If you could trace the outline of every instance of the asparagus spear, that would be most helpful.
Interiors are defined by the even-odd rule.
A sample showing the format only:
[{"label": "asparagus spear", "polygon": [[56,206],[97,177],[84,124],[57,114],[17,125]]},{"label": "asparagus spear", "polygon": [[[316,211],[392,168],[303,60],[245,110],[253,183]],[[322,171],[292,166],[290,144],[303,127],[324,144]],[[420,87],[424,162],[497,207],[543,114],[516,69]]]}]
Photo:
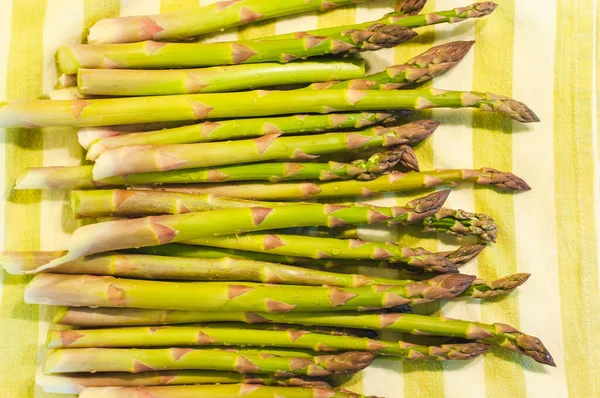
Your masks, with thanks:
[{"label": "asparagus spear", "polygon": [[378,398],[373,396],[369,397],[344,390],[335,390],[327,388],[281,387],[259,386],[248,384],[241,384],[237,385],[209,385],[154,387],[121,387],[117,388],[107,387],[94,387],[85,389],[79,398],[124,398],[148,396],[155,398],[187,398],[191,397],[202,398],[232,398],[236,397],[259,398],[319,398],[323,397],[332,398]]},{"label": "asparagus spear", "polygon": [[395,12],[401,15],[418,15],[427,3],[427,0],[400,0],[396,2],[395,8]]},{"label": "asparagus spear", "polygon": [[[155,172],[227,165],[275,160],[291,160],[316,159],[319,155],[350,150],[376,148],[415,143],[421,141],[433,133],[440,123],[432,120],[420,120],[391,128],[377,126],[367,130],[349,133],[332,133],[317,135],[283,137],[273,134],[251,140],[159,146],[151,147],[145,146],[121,147],[105,151],[96,160],[93,170],[93,180],[136,173]],[[254,166],[266,170],[266,179],[273,173],[278,176],[294,175],[293,170],[287,171],[275,165],[270,171],[266,165]],[[220,172],[217,168],[212,174],[211,183],[222,179],[227,180],[227,173],[242,175],[245,169]],[[356,175],[364,172],[364,168],[356,171]],[[334,166],[329,171],[333,173]],[[255,169],[253,173],[258,174]]]},{"label": "asparagus spear", "polygon": [[318,0],[314,1],[296,0],[288,0],[284,3],[278,3],[250,0],[241,1],[221,1],[211,5],[162,14],[146,16],[135,16],[103,19],[97,22],[91,27],[88,38],[88,43],[121,43],[136,42],[145,40],[174,41],[197,36],[255,22],[293,14],[314,11],[323,11],[340,6],[368,1],[369,0]]},{"label": "asparagus spear", "polygon": [[64,88],[77,86],[77,75],[73,74],[61,74],[58,80],[59,87]]},{"label": "asparagus spear", "polygon": [[370,365],[375,358],[375,354],[367,352],[351,352],[335,355],[324,355],[310,358],[283,357],[250,353],[240,353],[223,350],[206,350],[187,348],[149,349],[119,349],[86,348],[82,349],[56,349],[48,355],[45,368],[47,373],[102,372],[122,372],[137,373],[150,371],[171,370],[211,370],[234,371],[241,373],[265,373],[283,377],[296,375],[319,376],[354,373]]},{"label": "asparagus spear", "polygon": [[194,122],[186,121],[181,122],[148,123],[138,124],[131,124],[100,127],[92,127],[79,129],[78,134],[78,141],[83,148],[87,150],[94,141],[110,137],[138,132],[168,129],[179,127],[192,124]]},{"label": "asparagus spear", "polygon": [[272,323],[270,322],[310,325],[357,327],[373,330],[386,330],[414,334],[427,334],[474,340],[497,345],[509,350],[529,356],[538,362],[554,366],[554,362],[550,354],[539,339],[525,334],[508,325],[500,323],[488,324],[439,317],[411,314],[379,313],[352,314],[338,313],[296,313],[276,314],[247,312],[243,313],[224,312],[218,313],[149,310],[113,309],[87,309],[69,308],[60,312],[55,319],[55,323],[73,325],[106,326],[140,324],[145,325],[160,325],[202,322],[217,322]]},{"label": "asparagus spear", "polygon": [[239,91],[286,84],[298,84],[329,81],[330,80],[345,80],[363,77],[365,70],[363,59],[333,60],[327,60],[296,62],[286,64],[274,63],[251,64],[195,69],[165,70],[78,69],[78,88],[83,95],[132,96],[181,94]]},{"label": "asparagus spear", "polygon": [[[225,141],[232,139],[245,139],[258,137],[270,134],[293,135],[306,134],[344,129],[356,129],[379,124],[395,124],[400,119],[408,116],[408,112],[383,113],[377,112],[375,113],[346,113],[326,115],[301,115],[261,118],[223,120],[216,122],[209,122],[178,128],[149,131],[142,134],[117,134],[95,135],[99,138],[99,142],[91,142],[87,156],[90,160],[94,160],[103,152],[108,149],[124,146],[147,145],[161,145],[184,144],[204,142]],[[80,129],[80,143],[82,143],[81,134],[95,134],[99,129]],[[101,128],[99,133],[104,134]],[[90,141],[86,136],[85,141]]]},{"label": "asparagus spear", "polygon": [[26,286],[25,301],[34,304],[104,307],[139,308],[152,308],[195,311],[262,311],[273,312],[306,311],[313,312],[325,310],[341,311],[388,308],[406,304],[419,304],[456,297],[466,289],[476,277],[459,274],[441,275],[429,280],[394,286],[384,285],[376,285],[352,288],[299,286],[293,285],[267,285],[237,282],[233,283],[201,282],[164,282],[115,278],[107,276],[39,274]]},{"label": "asparagus spear", "polygon": [[482,354],[487,348],[485,344],[473,343],[439,346],[428,346],[406,343],[402,341],[396,342],[344,336],[333,336],[300,330],[276,331],[245,329],[242,324],[227,328],[214,324],[207,327],[195,326],[140,327],[86,330],[49,330],[47,342],[48,348],[120,348],[145,347],[225,346],[285,347],[307,349],[318,352],[345,351],[349,350],[374,352],[378,354],[398,357],[405,360],[418,359],[434,360],[471,359]]},{"label": "asparagus spear", "polygon": [[407,86],[425,82],[454,68],[464,57],[469,51],[474,43],[473,41],[457,41],[433,47],[425,52],[411,59],[404,64],[391,66],[387,68],[382,72],[350,80],[338,82],[333,81],[329,82],[314,83],[307,88],[312,89],[354,89],[363,90],[374,89],[393,90],[403,88]]},{"label": "asparagus spear", "polygon": [[330,388],[332,387],[325,381],[312,378],[293,377],[289,378],[279,378],[268,375],[242,374],[235,372],[198,370],[178,370],[180,371],[150,372],[138,373],[134,374],[128,373],[109,372],[93,374],[85,373],[75,373],[67,375],[38,375],[35,382],[47,393],[70,394],[79,394],[87,387],[125,387],[148,386],[175,385],[235,384],[241,383],[276,386],[288,386]]},{"label": "asparagus spear", "polygon": [[416,28],[428,26],[441,23],[453,23],[462,21],[473,18],[480,18],[491,14],[497,7],[496,3],[486,1],[472,4],[466,7],[460,7],[453,9],[425,14],[410,16],[393,13],[388,14],[379,20],[350,25],[336,26],[329,28],[311,30],[304,32],[298,32],[267,37],[261,40],[282,40],[299,37],[307,35],[316,36],[329,36],[336,35],[348,30],[357,29],[363,29],[373,24],[395,25],[410,28]]},{"label": "asparagus spear", "polygon": [[254,40],[241,42],[185,43],[168,43],[152,41],[144,41],[126,44],[69,44],[61,46],[56,55],[59,68],[63,73],[75,73],[81,68],[106,69],[149,69],[190,68],[212,66],[233,65],[245,63],[285,62],[317,56],[365,51],[374,51],[383,48],[391,48],[418,35],[413,30],[400,26],[380,24],[373,24],[359,30],[348,30],[326,37],[307,36],[300,38],[272,41]]},{"label": "asparagus spear", "polygon": [[491,186],[503,190],[527,191],[531,189],[525,181],[511,173],[499,171],[491,168],[474,169],[434,170],[420,172],[402,173],[391,173],[369,181],[300,182],[284,182],[276,184],[252,183],[241,183],[234,185],[227,184],[197,185],[192,184],[167,186],[155,188],[164,191],[203,194],[210,194],[235,198],[265,200],[291,200],[311,198],[330,198],[337,197],[370,196],[391,192],[401,192],[446,185],[452,186],[461,183],[471,183]]},{"label": "asparagus spear", "polygon": [[311,90],[267,91],[256,91],[229,93],[195,94],[168,96],[140,97],[67,101],[35,100],[0,102],[0,128],[23,127],[44,127],[61,126],[76,127],[215,119],[306,113],[327,113],[347,111],[370,111],[382,109],[399,109],[418,110],[432,108],[460,108],[465,107],[498,112],[523,123],[539,121],[538,117],[524,104],[509,98],[489,93],[452,91],[433,89],[418,90],[321,90],[317,94]]},{"label": "asparagus spear", "polygon": [[386,173],[399,165],[406,171],[406,166],[414,168],[415,154],[411,147],[406,145],[398,145],[377,153],[366,159],[355,160],[351,163],[330,162],[324,163],[261,163],[223,166],[221,167],[174,170],[159,172],[140,173],[110,177],[95,181],[93,177],[93,166],[76,166],[27,168],[15,183],[15,189],[55,189],[59,188],[80,189],[151,184],[176,184],[255,180],[277,182],[292,180],[319,180],[323,181],[353,179],[369,180]]},{"label": "asparagus spear", "polygon": [[[215,237],[205,237],[184,242],[188,244],[261,252],[273,253],[288,256],[296,256],[319,259],[324,258],[349,259],[360,260],[364,259],[383,260],[393,263],[403,263],[426,272],[442,273],[457,272],[456,266],[447,253],[437,253],[423,252],[419,249],[387,243],[373,242],[367,242],[356,239],[340,239],[304,236],[300,235],[287,235],[276,233],[254,233],[249,234]],[[468,258],[459,257],[458,263],[462,264],[467,262],[478,255],[484,246],[476,245],[476,250],[462,249],[468,251]]]}]

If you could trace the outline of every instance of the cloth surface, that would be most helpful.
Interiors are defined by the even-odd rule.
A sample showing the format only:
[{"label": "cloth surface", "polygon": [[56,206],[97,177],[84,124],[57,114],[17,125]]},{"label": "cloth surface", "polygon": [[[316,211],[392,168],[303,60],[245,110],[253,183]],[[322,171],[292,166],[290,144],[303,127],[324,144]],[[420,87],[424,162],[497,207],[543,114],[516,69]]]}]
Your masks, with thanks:
[{"label": "cloth surface", "polygon": [[[485,303],[457,302],[422,310],[465,319],[507,323],[542,339],[555,357],[557,368],[543,367],[524,357],[496,350],[470,363],[418,363],[383,359],[349,382],[350,389],[389,398],[414,397],[566,397],[581,398],[600,397],[600,342],[599,239],[600,190],[598,125],[597,121],[599,78],[598,4],[593,0],[497,0],[500,6],[493,15],[482,20],[418,30],[421,36],[397,48],[365,55],[373,71],[402,62],[436,44],[456,40],[477,40],[474,49],[456,69],[435,81],[435,88],[488,91],[513,97],[530,105],[543,122],[524,126],[495,115],[466,111],[432,113],[443,123],[432,139],[417,149],[422,169],[488,167],[510,170],[527,180],[533,189],[523,194],[505,194],[486,188],[458,188],[451,196],[447,205],[491,214],[501,227],[497,244],[488,247],[478,259],[462,270],[489,279],[517,272],[532,272],[531,280],[510,297]],[[84,32],[98,19],[121,15],[149,14],[199,5],[197,0],[0,0],[0,99],[34,99],[52,91],[57,78],[53,54],[62,43],[81,41]],[[0,245],[5,250],[59,250],[67,247],[68,235],[76,227],[69,212],[66,192],[11,191],[17,177],[27,166],[78,165],[83,157],[73,129],[56,128],[40,130],[12,129],[0,130],[0,186],[6,199],[0,203]],[[33,383],[37,373],[41,375],[45,353],[44,345],[50,310],[22,303],[26,278],[0,274],[0,398],[51,397]],[[393,0],[383,0],[318,15],[312,14],[257,24],[222,36],[229,39],[257,37],[305,29],[374,20],[392,9]],[[397,230],[396,237],[401,241],[441,250],[450,242],[416,238]],[[467,0],[429,0],[426,11],[467,5]],[[406,197],[389,196],[378,203],[406,202]]]}]

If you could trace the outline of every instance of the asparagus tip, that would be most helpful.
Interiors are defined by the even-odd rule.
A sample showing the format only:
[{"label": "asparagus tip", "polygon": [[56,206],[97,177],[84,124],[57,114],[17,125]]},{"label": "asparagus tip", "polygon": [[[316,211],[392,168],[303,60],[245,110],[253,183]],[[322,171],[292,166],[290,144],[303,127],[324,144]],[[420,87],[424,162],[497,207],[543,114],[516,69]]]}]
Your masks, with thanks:
[{"label": "asparagus tip", "polygon": [[436,46],[417,56],[407,61],[407,64],[422,67],[431,67],[432,64],[436,69],[445,64],[444,69],[450,69],[462,60],[470,50],[475,42],[473,41],[455,41]]},{"label": "asparagus tip", "polygon": [[480,254],[487,245],[481,244],[476,244],[474,245],[470,245],[462,246],[456,250],[448,254],[446,258],[450,261],[457,266],[463,265],[469,262]]},{"label": "asparagus tip", "polygon": [[409,16],[418,15],[422,11],[428,0],[406,0],[398,2],[395,9],[395,13],[406,16],[411,15]]},{"label": "asparagus tip", "polygon": [[[411,39],[417,35],[417,32],[405,27],[397,25],[373,24],[365,29],[366,31],[374,33],[366,40],[370,43],[381,48],[391,48],[403,42]],[[351,34],[354,31],[350,31]]]},{"label": "asparagus tip", "polygon": [[404,170],[408,171],[419,172],[420,170],[419,163],[418,159],[414,150],[411,146],[404,146],[401,158],[400,159],[399,164]]},{"label": "asparagus tip", "polygon": [[451,274],[446,274],[437,276],[427,281],[427,283],[436,287],[439,289],[434,289],[432,293],[425,297],[428,298],[440,300],[457,296],[463,292],[476,280],[475,276],[456,273]]},{"label": "asparagus tip", "polygon": [[473,359],[483,354],[489,350],[490,345],[484,343],[478,342],[470,342],[472,343],[452,344],[447,344],[441,345],[442,348],[451,350],[451,353],[448,354],[448,359],[465,360]]},{"label": "asparagus tip", "polygon": [[[406,169],[405,165],[409,166],[411,170],[414,170],[414,161],[418,162],[415,155],[411,147],[407,145],[397,145],[388,148],[382,152],[378,152],[372,155],[367,162],[369,166],[366,173],[361,174],[357,179],[364,180],[371,180],[394,169],[394,167],[400,164]],[[418,164],[416,166],[418,169]]]},{"label": "asparagus tip", "polygon": [[495,10],[498,6],[498,4],[493,2],[487,1],[486,2],[482,2],[473,4],[472,8],[478,13],[477,15],[473,15],[473,17],[482,17],[490,14],[495,11]]},{"label": "asparagus tip", "polygon": [[406,206],[414,209],[415,213],[422,217],[426,217],[434,214],[438,212],[442,207],[446,201],[449,196],[451,192],[450,190],[440,190],[423,197],[414,200],[410,202],[408,202]]},{"label": "asparagus tip", "polygon": [[501,189],[523,191],[527,191],[531,189],[531,188],[524,180],[512,173],[500,171],[492,168],[483,168],[482,171],[489,174],[488,176],[480,176],[478,179],[478,183],[485,184],[489,184]]},{"label": "asparagus tip", "polygon": [[516,273],[518,274],[511,275],[497,280],[491,283],[492,289],[501,289],[507,292],[510,292],[521,286],[528,281],[532,274],[526,273]]},{"label": "asparagus tip", "polygon": [[493,106],[494,110],[507,116],[512,119],[524,123],[540,122],[540,118],[525,104],[513,99],[507,98],[496,101]]}]

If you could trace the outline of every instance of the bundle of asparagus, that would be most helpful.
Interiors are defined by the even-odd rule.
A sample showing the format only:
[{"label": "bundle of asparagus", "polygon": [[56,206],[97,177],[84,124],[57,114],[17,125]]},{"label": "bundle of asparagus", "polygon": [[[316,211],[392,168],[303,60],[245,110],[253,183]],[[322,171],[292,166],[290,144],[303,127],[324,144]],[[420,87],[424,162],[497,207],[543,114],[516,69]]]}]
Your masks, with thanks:
[{"label": "bundle of asparagus", "polygon": [[[474,42],[455,42],[437,46],[399,65],[365,76],[365,62],[348,54],[393,47],[417,35],[413,28],[488,16],[497,6],[489,2],[419,16],[426,0],[398,1],[395,11],[376,21],[243,41],[206,43],[175,41],[279,16],[326,9],[369,0],[288,0],[283,3],[255,0],[231,0],[170,14],[100,20],[91,28],[87,44],[62,46],[56,55],[68,99],[0,102],[0,127],[81,126],[78,137],[92,165],[27,169],[18,180],[15,189],[70,189],[73,214],[89,223],[75,230],[68,252],[4,252],[0,262],[10,274],[35,275],[26,288],[25,302],[60,307],[48,336],[47,374],[37,381],[46,391],[106,397],[136,396],[175,397],[193,396],[358,397],[362,395],[334,388],[322,377],[359,372],[381,354],[404,360],[470,360],[494,345],[528,356],[541,363],[554,366],[553,358],[540,340],[502,323],[488,324],[411,314],[411,306],[450,299],[486,299],[508,294],[526,282],[530,274],[514,274],[491,282],[459,273],[459,267],[476,257],[497,235],[497,226],[491,216],[442,207],[451,191],[437,191],[399,206],[383,207],[341,199],[333,203],[299,201],[357,197],[471,183],[515,191],[530,190],[529,184],[513,174],[489,168],[420,171],[414,146],[432,134],[440,122],[410,118],[414,111],[432,108],[472,108],[500,113],[522,123],[539,121],[526,105],[499,94],[413,88],[457,66]],[[461,247],[443,253],[369,238],[359,228],[366,225],[409,228],[457,236]],[[428,341],[387,341],[378,337],[379,330],[434,336]],[[328,54],[345,54],[346,58],[306,59]],[[272,90],[245,91],[265,87]]]}]

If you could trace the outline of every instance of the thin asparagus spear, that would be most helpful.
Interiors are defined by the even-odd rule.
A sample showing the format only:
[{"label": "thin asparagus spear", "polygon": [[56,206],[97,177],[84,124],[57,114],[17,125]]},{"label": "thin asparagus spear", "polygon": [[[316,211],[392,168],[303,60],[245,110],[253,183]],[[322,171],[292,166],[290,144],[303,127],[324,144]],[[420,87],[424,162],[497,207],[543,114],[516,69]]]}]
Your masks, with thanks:
[{"label": "thin asparagus spear", "polygon": [[418,15],[427,3],[427,0],[400,0],[396,2],[395,11],[397,13],[400,15]]},{"label": "thin asparagus spear", "polygon": [[425,52],[411,59],[404,64],[391,66],[387,68],[382,72],[350,80],[338,82],[333,81],[312,84],[306,89],[350,89],[367,90],[371,89],[394,90],[418,83],[423,83],[454,68],[464,57],[469,51],[474,43],[473,41],[457,41],[433,47]]},{"label": "thin asparagus spear", "polygon": [[87,348],[83,349],[56,349],[48,355],[45,368],[47,373],[102,372],[121,372],[138,373],[151,371],[172,370],[212,370],[235,371],[242,373],[264,373],[285,376],[303,375],[308,376],[321,376],[354,373],[370,365],[375,358],[375,354],[367,352],[351,352],[335,355],[325,355],[309,358],[283,357],[250,353],[240,353],[223,350],[204,350],[188,348],[148,349],[120,349]]},{"label": "thin asparagus spear", "polygon": [[242,325],[227,328],[216,324],[205,327],[195,325],[189,326],[141,327],[86,330],[49,330],[47,344],[47,348],[121,348],[144,347],[228,346],[283,347],[309,349],[317,352],[346,351],[368,351],[383,355],[395,356],[404,359],[449,360],[453,359],[468,360],[480,355],[487,350],[487,346],[475,343],[431,347],[406,343],[402,341],[396,342],[344,336],[333,336],[300,330],[278,331],[247,329]]},{"label": "thin asparagus spear", "polygon": [[209,194],[234,198],[264,200],[294,200],[298,199],[369,196],[391,192],[402,192],[447,185],[453,186],[459,183],[471,183],[483,185],[490,185],[501,190],[530,191],[529,185],[520,178],[511,173],[499,171],[491,168],[475,169],[432,170],[420,172],[400,173],[391,173],[370,181],[300,182],[284,182],[276,184],[252,183],[200,185],[187,184],[183,185],[164,186],[156,189],[164,191],[200,194]]},{"label": "thin asparagus spear", "polygon": [[[106,136],[96,135],[100,139],[96,142],[90,142],[87,157],[92,160],[96,159],[100,154],[108,149],[124,146],[147,145],[166,145],[221,141],[225,141],[233,139],[245,139],[258,137],[270,134],[297,135],[324,132],[343,129],[357,129],[379,124],[395,124],[401,119],[408,116],[408,112],[398,112],[390,113],[377,112],[373,113],[346,113],[326,115],[301,115],[261,118],[223,120],[216,122],[207,122],[178,128],[150,131],[139,134],[106,134]],[[90,135],[90,129],[81,129],[79,135],[84,134]],[[91,133],[98,131],[91,128]],[[79,142],[83,144],[82,137]],[[85,141],[91,140],[86,137]]]},{"label": "thin asparagus spear", "polygon": [[155,15],[143,16],[134,16],[103,19],[97,22],[91,27],[88,37],[88,43],[121,43],[136,42],[145,40],[174,41],[197,36],[251,23],[260,20],[266,20],[283,16],[313,11],[323,11],[340,6],[364,2],[369,0],[318,0],[314,1],[296,0],[288,0],[284,3],[276,3],[252,0],[241,1],[222,1],[203,7],[189,8],[179,11]]},{"label": "thin asparagus spear", "polygon": [[[390,128],[377,126],[367,130],[349,133],[331,133],[316,135],[285,137],[273,134],[251,140],[241,140],[237,141],[157,146],[151,147],[145,146],[121,147],[105,151],[96,160],[93,170],[93,179],[97,180],[136,173],[157,172],[208,167],[275,160],[301,160],[318,158],[319,155],[357,149],[377,148],[409,144],[419,142],[431,135],[439,127],[439,122],[431,120],[421,120]],[[273,166],[272,170],[268,170],[269,166],[259,165],[259,169],[264,168],[267,173],[283,177],[294,174],[293,171],[277,170],[279,166]],[[243,174],[244,169],[227,171],[222,172],[215,170],[211,183],[221,179],[227,180],[227,173]]]},{"label": "thin asparagus spear", "polygon": [[246,90],[286,84],[299,84],[337,80],[345,80],[363,77],[365,70],[363,59],[350,59],[346,60],[327,60],[296,62],[284,64],[276,63],[249,64],[196,69],[168,70],[130,70],[108,69],[78,69],[78,86],[80,93],[85,95],[136,96],[225,92]]},{"label": "thin asparagus spear", "polygon": [[167,122],[119,125],[102,127],[91,127],[78,129],[78,141],[83,148],[87,150],[94,141],[106,138],[120,135],[124,135],[132,133],[156,130],[170,129],[192,124],[194,122],[188,121],[184,121],[180,122]]},{"label": "thin asparagus spear", "polygon": [[152,184],[169,184],[202,183],[255,180],[277,182],[292,180],[319,180],[323,181],[353,179],[369,180],[386,173],[399,165],[406,170],[405,165],[413,167],[415,158],[413,149],[406,145],[398,145],[377,153],[366,159],[355,160],[351,163],[330,162],[324,163],[261,163],[223,166],[219,167],[175,170],[160,172],[139,173],[120,176],[115,176],[95,181],[93,177],[93,166],[76,166],[29,168],[18,178],[14,189],[81,189]]},{"label": "thin asparagus spear", "polygon": [[195,311],[257,311],[278,312],[301,311],[316,312],[324,310],[340,311],[389,308],[399,305],[424,303],[452,298],[463,292],[476,277],[459,274],[441,275],[429,280],[394,286],[380,285],[353,288],[300,286],[292,285],[267,285],[242,282],[228,283],[206,282],[166,282],[124,279],[106,276],[39,274],[26,287],[25,302],[33,304],[62,305],[77,306],[164,309]]},{"label": "thin asparagus spear", "polygon": [[[448,257],[446,253],[422,253],[420,248],[414,249],[410,247],[378,242],[367,242],[356,239],[340,239],[280,234],[273,231],[275,233],[257,233],[216,237],[206,237],[183,242],[189,244],[259,252],[273,253],[288,256],[296,256],[319,259],[324,258],[329,258],[359,260],[365,259],[378,260],[385,260],[392,263],[403,263],[426,272],[442,273],[457,272],[454,262],[439,261]],[[461,258],[459,262],[464,263],[477,256],[482,249],[484,245],[477,245],[477,250],[469,251],[468,259]]]},{"label": "thin asparagus spear", "polygon": [[235,372],[198,370],[181,370],[177,371],[149,372],[132,374],[128,373],[109,372],[93,374],[87,373],[75,373],[67,375],[38,375],[35,382],[47,393],[70,394],[79,394],[87,387],[124,387],[174,385],[236,384],[241,383],[276,386],[286,386],[332,388],[326,381],[309,378],[296,377],[286,378],[279,378],[268,375],[242,374]]},{"label": "thin asparagus spear", "polygon": [[236,397],[259,398],[319,398],[323,397],[332,398],[378,398],[373,396],[369,397],[344,390],[335,390],[327,388],[283,387],[259,386],[252,384],[239,384],[237,385],[212,385],[152,387],[121,387],[117,388],[105,387],[97,387],[87,388],[81,393],[80,398],[124,398],[150,396],[154,398],[187,398],[191,397],[202,398],[232,398]]},{"label": "thin asparagus spear", "polygon": [[491,14],[497,7],[496,3],[486,1],[472,4],[466,7],[460,7],[453,9],[425,14],[410,16],[393,13],[388,14],[379,20],[350,25],[336,26],[329,28],[311,30],[303,32],[298,32],[267,37],[261,40],[282,40],[299,37],[307,35],[316,36],[329,36],[336,35],[348,30],[357,29],[363,29],[373,24],[395,25],[410,28],[418,28],[443,23],[453,23],[462,21],[473,18],[480,18]]},{"label": "thin asparagus spear", "polygon": [[316,325],[346,327],[358,327],[373,330],[388,330],[418,335],[426,333],[433,335],[475,340],[496,345],[531,357],[538,362],[554,366],[554,362],[550,354],[539,339],[525,334],[508,325],[500,323],[488,324],[439,317],[411,314],[381,313],[369,314],[321,313],[292,313],[280,314],[258,313],[235,313],[231,312],[211,313],[176,311],[113,309],[85,309],[69,308],[61,311],[55,319],[55,323],[73,325],[101,326],[130,325],[134,322],[147,325],[161,325],[204,322],[219,322],[270,323],[274,322],[307,325]]},{"label": "thin asparagus spear", "polygon": [[476,279],[462,294],[465,296],[483,299],[491,298],[510,293],[523,284],[530,278],[531,274],[525,273],[519,273],[505,277],[492,282],[488,282],[481,279]]},{"label": "thin asparagus spear", "polygon": [[126,44],[67,44],[59,48],[56,55],[59,68],[63,73],[76,73],[81,68],[104,69],[147,69],[190,68],[212,66],[233,65],[245,63],[285,62],[317,56],[365,51],[374,51],[383,48],[391,48],[418,35],[412,30],[401,26],[374,24],[359,30],[349,30],[325,37],[306,36],[302,38],[272,41],[254,40],[241,42],[185,43],[170,43],[151,41],[144,41]]},{"label": "thin asparagus spear", "polygon": [[538,117],[524,104],[509,98],[489,93],[452,91],[434,89],[412,90],[349,90],[322,90],[316,93],[312,90],[262,91],[202,94],[65,101],[35,100],[0,102],[0,128],[23,127],[50,127],[55,126],[76,127],[215,119],[220,119],[306,113],[328,113],[348,111],[370,111],[382,109],[400,109],[417,110],[433,108],[475,108],[485,111],[495,111],[523,123],[540,121]]}]

